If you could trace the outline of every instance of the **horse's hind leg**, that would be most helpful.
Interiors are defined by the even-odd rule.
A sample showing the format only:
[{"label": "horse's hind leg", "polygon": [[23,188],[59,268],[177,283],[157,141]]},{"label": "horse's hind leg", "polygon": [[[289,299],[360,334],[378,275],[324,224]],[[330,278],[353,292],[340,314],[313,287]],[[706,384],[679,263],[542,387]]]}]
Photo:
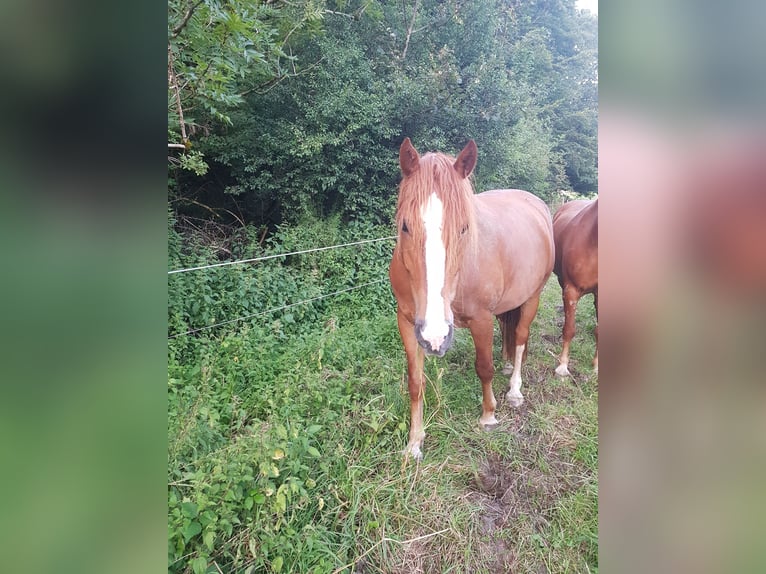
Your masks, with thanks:
[{"label": "horse's hind leg", "polygon": [[518,322],[515,327],[515,343],[513,369],[509,383],[510,388],[506,395],[506,400],[514,407],[520,407],[523,403],[524,398],[521,392],[522,379],[521,376],[521,368],[527,353],[527,347],[530,325],[536,314],[538,308],[540,293],[538,292],[519,307],[519,311]]},{"label": "horse's hind leg", "polygon": [[575,334],[575,321],[576,309],[580,296],[579,290],[571,284],[566,284],[562,292],[564,307],[565,318],[562,336],[562,351],[559,360],[559,364],[555,370],[556,374],[561,377],[571,376],[568,368],[570,344]]},{"label": "horse's hind leg", "polygon": [[481,381],[483,398],[482,405],[482,415],[479,421],[481,426],[486,430],[494,428],[498,423],[495,416],[496,402],[492,387],[492,382],[494,371],[492,352],[494,329],[493,318],[490,314],[487,318],[474,320],[469,325],[476,353],[475,368],[478,376]]},{"label": "horse's hind leg", "polygon": [[513,371],[512,355],[515,351],[515,327],[518,322],[519,308],[498,315],[498,321],[500,326],[502,343],[502,359],[504,365],[502,371],[503,375],[511,375]]}]

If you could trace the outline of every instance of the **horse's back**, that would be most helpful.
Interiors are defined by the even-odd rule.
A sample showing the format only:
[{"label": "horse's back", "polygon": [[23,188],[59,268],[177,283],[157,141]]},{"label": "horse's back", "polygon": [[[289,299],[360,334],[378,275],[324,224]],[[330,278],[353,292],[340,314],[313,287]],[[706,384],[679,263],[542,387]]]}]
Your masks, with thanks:
[{"label": "horse's back", "polygon": [[512,232],[514,226],[521,226],[532,232],[534,237],[546,243],[550,238],[551,244],[553,240],[551,215],[547,206],[541,199],[529,192],[521,190],[510,189],[508,190],[490,190],[476,195],[475,200],[478,214],[486,226],[490,225]]},{"label": "horse's back", "polygon": [[485,191],[474,196],[476,202],[485,204],[489,207],[514,208],[519,211],[513,212],[527,215],[533,212],[549,222],[551,218],[550,211],[544,201],[530,192],[516,189],[495,189]]},{"label": "horse's back", "polygon": [[594,202],[590,200],[572,200],[562,205],[556,212],[553,217],[554,234],[556,235],[568,225],[575,216],[585,208]]}]

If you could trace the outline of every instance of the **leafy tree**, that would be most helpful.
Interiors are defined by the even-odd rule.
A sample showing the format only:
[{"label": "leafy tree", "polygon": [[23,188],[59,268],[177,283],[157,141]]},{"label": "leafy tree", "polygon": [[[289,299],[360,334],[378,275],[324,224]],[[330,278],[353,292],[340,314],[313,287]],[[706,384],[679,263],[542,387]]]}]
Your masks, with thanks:
[{"label": "leafy tree", "polygon": [[339,213],[344,220],[361,219],[380,224],[391,221],[398,179],[397,148],[404,136],[410,136],[421,151],[438,150],[456,153],[470,137],[478,141],[481,157],[476,175],[476,188],[519,187],[549,199],[558,188],[592,191],[596,185],[596,19],[576,12],[573,0],[541,0],[534,2],[495,0],[480,2],[421,0],[402,2],[362,0],[329,0],[324,3],[306,3],[299,14],[294,5],[280,7],[279,17],[262,18],[275,32],[260,53],[273,55],[231,77],[226,93],[236,93],[240,99],[230,101],[224,118],[215,115],[215,98],[207,97],[210,121],[198,143],[212,169],[204,178],[178,174],[178,187],[181,197],[242,214],[243,219],[273,226],[302,220],[307,214],[322,217]]},{"label": "leafy tree", "polygon": [[185,150],[175,163],[202,175],[208,169],[199,151],[191,151],[191,137],[198,133],[207,134],[215,123],[231,124],[230,110],[244,101],[240,83],[245,79],[250,86],[265,85],[290,75],[294,67],[294,58],[286,54],[284,49],[290,37],[298,32],[315,33],[321,20],[322,6],[312,0],[291,2],[273,2],[257,0],[168,0],[168,109],[169,149]]},{"label": "leafy tree", "polygon": [[522,74],[535,93],[535,104],[554,139],[554,151],[561,159],[565,175],[561,187],[571,187],[582,194],[597,190],[597,112],[598,102],[597,79],[597,62],[598,38],[597,19],[589,12],[577,11],[572,0],[540,0],[536,2],[512,2],[519,35],[516,53],[510,64],[514,72]]}]

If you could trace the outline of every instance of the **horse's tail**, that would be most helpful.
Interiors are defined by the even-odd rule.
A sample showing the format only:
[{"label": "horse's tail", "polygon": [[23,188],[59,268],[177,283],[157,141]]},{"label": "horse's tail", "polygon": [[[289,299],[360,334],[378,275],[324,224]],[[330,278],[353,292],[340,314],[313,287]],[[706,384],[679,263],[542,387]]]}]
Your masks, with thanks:
[{"label": "horse's tail", "polygon": [[[515,359],[515,333],[521,313],[520,308],[516,308],[501,314],[497,316],[500,326],[502,338],[502,358],[504,363],[511,362]],[[526,356],[526,348],[525,353]]]}]

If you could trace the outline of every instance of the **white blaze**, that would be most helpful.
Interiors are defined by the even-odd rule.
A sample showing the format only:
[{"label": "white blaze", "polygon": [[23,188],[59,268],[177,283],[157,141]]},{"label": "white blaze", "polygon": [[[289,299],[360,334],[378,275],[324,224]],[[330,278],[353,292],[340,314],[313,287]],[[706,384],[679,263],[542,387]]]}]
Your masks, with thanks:
[{"label": "white blaze", "polygon": [[425,255],[427,295],[425,317],[422,333],[423,338],[430,343],[434,350],[440,348],[449,331],[449,325],[445,319],[445,305],[442,293],[445,281],[446,250],[442,238],[443,205],[436,193],[432,193],[427,203],[422,209],[422,214],[425,232]]}]

